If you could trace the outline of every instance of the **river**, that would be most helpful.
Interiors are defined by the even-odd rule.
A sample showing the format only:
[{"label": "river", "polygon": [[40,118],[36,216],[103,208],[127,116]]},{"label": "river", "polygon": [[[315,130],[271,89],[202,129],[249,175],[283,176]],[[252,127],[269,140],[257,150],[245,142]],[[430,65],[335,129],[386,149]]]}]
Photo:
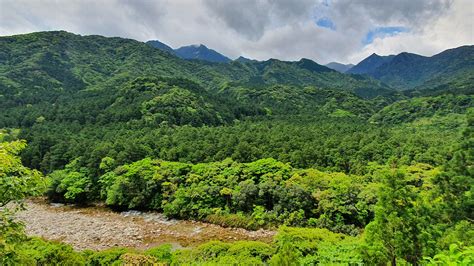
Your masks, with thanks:
[{"label": "river", "polygon": [[212,240],[219,240],[228,242],[240,240],[257,240],[265,242],[271,242],[275,232],[267,230],[252,231],[239,228],[226,228],[216,225],[200,222],[168,219],[159,213],[131,211],[123,212],[115,212],[103,207],[79,207],[71,205],[50,204],[42,200],[30,200],[25,203],[26,210],[20,212],[16,216],[25,223],[27,234],[31,236],[39,236],[49,240],[61,241],[71,245],[77,250],[91,249],[100,250],[118,246],[131,247],[139,249],[144,249],[165,243],[171,243],[174,248],[183,248],[200,244]]}]

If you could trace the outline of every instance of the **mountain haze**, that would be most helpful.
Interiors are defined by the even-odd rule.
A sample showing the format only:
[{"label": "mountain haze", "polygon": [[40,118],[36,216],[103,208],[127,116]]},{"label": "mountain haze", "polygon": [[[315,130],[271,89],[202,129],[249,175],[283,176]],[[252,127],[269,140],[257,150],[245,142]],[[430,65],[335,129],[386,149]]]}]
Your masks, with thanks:
[{"label": "mountain haze", "polygon": [[325,66],[329,68],[333,69],[339,72],[344,73],[353,67],[355,66],[352,64],[343,64],[335,62],[332,62],[325,65]]}]

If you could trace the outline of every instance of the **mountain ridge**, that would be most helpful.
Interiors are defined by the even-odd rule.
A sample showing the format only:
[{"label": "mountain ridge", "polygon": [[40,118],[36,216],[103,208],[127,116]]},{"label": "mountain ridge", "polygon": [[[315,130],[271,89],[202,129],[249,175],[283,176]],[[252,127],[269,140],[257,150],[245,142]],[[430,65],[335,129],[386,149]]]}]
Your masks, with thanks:
[{"label": "mountain ridge", "polygon": [[331,62],[325,65],[325,66],[332,69],[342,73],[344,73],[351,69],[351,68],[355,66],[354,64],[344,64],[336,62]]},{"label": "mountain ridge", "polygon": [[174,49],[166,44],[158,40],[150,40],[145,43],[153,47],[170,53],[183,59],[194,60],[200,60],[217,63],[227,63],[233,60],[224,55],[202,44],[196,44],[184,46]]}]

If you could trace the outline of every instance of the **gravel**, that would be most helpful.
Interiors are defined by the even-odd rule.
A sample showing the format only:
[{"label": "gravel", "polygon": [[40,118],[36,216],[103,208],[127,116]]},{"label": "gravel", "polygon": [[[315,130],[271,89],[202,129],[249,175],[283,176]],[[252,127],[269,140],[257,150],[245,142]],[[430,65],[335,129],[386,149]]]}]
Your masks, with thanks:
[{"label": "gravel", "polygon": [[114,212],[102,207],[80,207],[58,204],[48,204],[43,201],[27,201],[25,210],[18,213],[17,217],[25,223],[27,234],[31,236],[39,236],[49,240],[56,240],[71,244],[77,251],[86,249],[99,250],[117,246],[131,247],[143,249],[165,243],[171,243],[174,248],[180,248],[197,245],[212,240],[219,240],[228,242],[240,240],[258,240],[270,243],[276,232],[267,230],[251,231],[239,228],[226,228],[216,225],[193,221],[177,220],[171,220],[159,213],[148,212],[130,211],[120,213]]}]

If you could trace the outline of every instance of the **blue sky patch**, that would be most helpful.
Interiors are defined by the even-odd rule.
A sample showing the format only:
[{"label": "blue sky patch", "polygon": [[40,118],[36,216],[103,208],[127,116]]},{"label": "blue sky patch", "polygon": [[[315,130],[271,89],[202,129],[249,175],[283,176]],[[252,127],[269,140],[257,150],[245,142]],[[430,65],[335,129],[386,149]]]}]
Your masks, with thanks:
[{"label": "blue sky patch", "polygon": [[328,18],[321,18],[317,20],[316,23],[318,26],[326,28],[333,30],[337,29],[336,28],[335,25],[332,20],[331,20]]},{"label": "blue sky patch", "polygon": [[365,45],[369,44],[373,42],[375,38],[383,38],[397,35],[404,32],[408,32],[410,30],[409,29],[405,27],[396,26],[392,27],[378,27],[368,32],[364,39],[363,38],[362,43]]}]

